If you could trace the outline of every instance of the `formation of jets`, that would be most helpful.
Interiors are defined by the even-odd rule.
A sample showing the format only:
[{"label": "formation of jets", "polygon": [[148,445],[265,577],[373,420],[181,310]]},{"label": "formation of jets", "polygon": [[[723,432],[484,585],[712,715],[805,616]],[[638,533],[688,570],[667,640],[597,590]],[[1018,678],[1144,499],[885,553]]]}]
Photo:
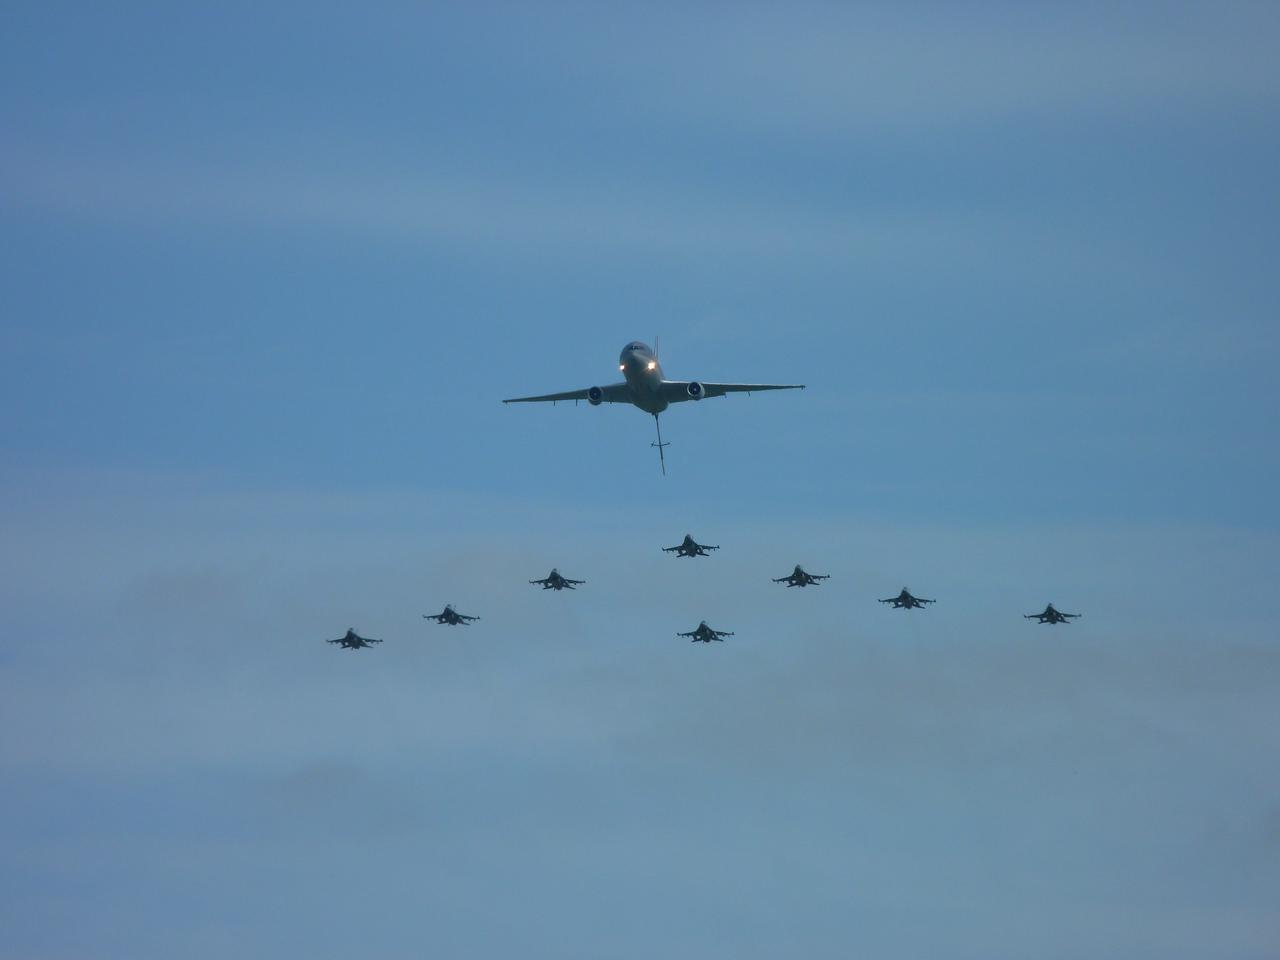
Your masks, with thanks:
[{"label": "formation of jets", "polygon": [[[623,382],[556,393],[507,399],[503,403],[586,401],[593,406],[618,403],[630,404],[654,417],[658,440],[650,445],[658,449],[662,472],[665,476],[665,443],[662,439],[659,417],[672,403],[726,396],[731,393],[747,393],[805,388],[803,384],[720,383],[691,380],[666,380],[656,350],[639,341],[631,341],[622,350],[618,361]],[[687,533],[680,544],[661,549],[678,557],[707,557],[720,546],[701,544]],[[791,573],[772,580],[790,587],[817,586],[831,577],[826,574],[809,574],[797,563]],[[680,637],[709,644],[733,636],[733,632],[713,629],[704,619],[693,631],[676,633]],[[527,581],[545,590],[573,590],[587,581],[565,578],[554,567],[547,577]],[[936,600],[915,597],[904,587],[897,596],[878,600],[896,609],[922,609]],[[449,604],[439,614],[423,614],[424,618],[442,625],[467,625],[481,618],[459,613]],[[1042,613],[1023,615],[1042,624],[1068,623],[1081,615],[1061,613],[1050,603]],[[345,636],[328,642],[352,650],[369,647],[382,641],[360,636],[350,628]]]},{"label": "formation of jets", "polygon": [[[775,583],[784,583],[789,587],[816,586],[831,578],[829,574],[810,574],[797,564],[790,575],[771,579]],[[529,584],[539,586],[544,590],[573,590],[587,581],[566,578],[554,567],[546,577],[528,580]],[[676,636],[704,643],[721,642],[727,637],[734,636],[734,632],[714,629],[704,620],[693,631],[677,632]],[[682,543],[672,547],[660,548],[665,552],[688,557],[709,556],[708,551],[721,549],[717,546],[698,544],[691,535],[686,535]],[[481,617],[458,613],[450,603],[439,614],[423,614],[424,618],[442,625],[468,625]],[[905,586],[897,596],[877,600],[881,603],[891,604],[894,609],[922,609],[936,600],[914,597]],[[383,641],[361,637],[354,629],[349,629],[344,637],[326,642],[339,645],[344,649],[361,649]],[[1041,614],[1023,615],[1028,619],[1036,619],[1042,624],[1066,623],[1081,615],[1061,613],[1050,603]]]}]

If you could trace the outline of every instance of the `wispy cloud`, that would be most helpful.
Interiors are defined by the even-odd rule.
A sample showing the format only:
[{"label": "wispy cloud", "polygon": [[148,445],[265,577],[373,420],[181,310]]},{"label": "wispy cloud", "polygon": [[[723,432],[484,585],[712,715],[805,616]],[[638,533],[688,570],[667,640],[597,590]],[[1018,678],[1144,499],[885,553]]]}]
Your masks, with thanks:
[{"label": "wispy cloud", "polygon": [[932,127],[1048,117],[1111,116],[1162,108],[1206,110],[1234,105],[1254,109],[1276,102],[1280,89],[1269,51],[1280,27],[1274,8],[1257,4],[1147,7],[1124,5],[1060,8],[1052,14],[1005,4],[971,4],[960,6],[813,7],[782,13],[767,7],[659,24],[636,22],[637,40],[602,51],[595,62],[599,71],[636,90],[636,103],[651,97],[667,111],[687,111],[709,122],[831,137],[880,129]]},{"label": "wispy cloud", "polygon": [[[129,224],[326,231],[481,252],[488,248],[507,256],[569,255],[577,258],[640,253],[682,257],[699,256],[756,261],[781,259],[823,264],[920,256],[927,250],[953,257],[990,257],[1023,244],[1032,226],[990,216],[874,210],[839,218],[779,203],[718,202],[677,184],[673,193],[659,192],[657,184],[616,183],[610,187],[569,187],[496,175],[482,180],[427,172],[411,178],[273,168],[223,169],[105,156],[71,160],[55,152],[30,151],[8,156],[0,202],[12,209]],[[970,242],[978,234],[986,239],[982,249]]]},{"label": "wispy cloud", "polygon": [[[1261,620],[1214,612],[1221,596],[1264,594],[1267,573],[1241,558],[1241,532],[1145,526],[1109,529],[882,524],[849,515],[797,522],[744,518],[721,530],[733,549],[697,569],[671,561],[650,544],[597,536],[614,525],[614,511],[435,492],[340,496],[314,492],[141,494],[100,482],[92,505],[41,497],[7,518],[6,601],[14,625],[42,633],[41,644],[9,653],[8,709],[30,716],[53,704],[36,739],[13,738],[3,745],[8,763],[147,765],[200,756],[213,763],[296,756],[309,742],[340,755],[389,756],[403,750],[530,750],[562,756],[611,746],[680,756],[683,728],[698,727],[727,764],[739,752],[783,766],[822,752],[835,740],[874,763],[937,764],[960,752],[1015,761],[1034,744],[1065,737],[1086,755],[1103,757],[1112,731],[1128,730],[1117,751],[1207,740],[1199,722],[1251,727],[1277,665]],[[707,653],[673,639],[705,615],[740,634],[727,648],[731,673],[714,681]],[[828,590],[763,593],[759,586],[798,558],[837,575]],[[1080,629],[1028,627],[1019,615],[1047,599],[1087,607]],[[892,615],[873,602],[905,580],[945,601],[923,614]],[[546,596],[523,583],[555,564],[592,582],[576,596]],[[419,617],[449,600],[485,617],[475,628],[433,628]],[[322,642],[351,625],[388,642],[372,652],[341,656]],[[370,687],[397,722],[368,718],[380,732],[372,745],[362,713]],[[717,710],[703,717],[708,682],[718,683]],[[1259,534],[1248,554],[1265,556],[1274,538]],[[289,689],[288,704],[271,702],[282,685]]]}]

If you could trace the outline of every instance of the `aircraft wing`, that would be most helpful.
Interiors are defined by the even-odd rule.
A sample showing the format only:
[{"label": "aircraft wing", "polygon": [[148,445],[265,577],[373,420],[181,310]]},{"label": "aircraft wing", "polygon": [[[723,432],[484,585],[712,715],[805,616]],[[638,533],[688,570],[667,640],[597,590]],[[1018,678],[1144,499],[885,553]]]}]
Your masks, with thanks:
[{"label": "aircraft wing", "polygon": [[[502,403],[529,402],[543,402],[578,401],[588,400],[589,387],[584,389],[544,395],[507,399]],[[631,397],[628,385],[624,382],[601,387],[601,402],[614,403],[631,402]]]},{"label": "aircraft wing", "polygon": [[[749,393],[763,391],[794,389],[805,389],[805,385],[714,383],[697,381],[702,388],[704,397],[721,397],[731,393]],[[693,381],[663,381],[661,387],[662,396],[670,403],[680,402],[693,399],[689,393],[689,386]]]}]

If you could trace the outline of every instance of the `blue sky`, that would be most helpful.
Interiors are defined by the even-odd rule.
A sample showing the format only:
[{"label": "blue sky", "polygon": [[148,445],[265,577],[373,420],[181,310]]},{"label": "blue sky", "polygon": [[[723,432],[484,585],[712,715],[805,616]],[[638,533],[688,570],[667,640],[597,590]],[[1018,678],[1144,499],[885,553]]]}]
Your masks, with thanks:
[{"label": "blue sky", "polygon": [[[671,956],[1264,958],[1276,945],[1280,647],[1267,609],[1277,576],[1276,275],[1280,16],[1267,4],[1004,5],[524,7],[221,5],[215,10],[10,3],[0,15],[1,594],[11,637],[0,652],[0,956],[8,957]],[[628,408],[502,407],[500,398],[611,382],[623,343],[658,336],[669,376],[809,383],[807,392],[686,404],[663,417],[670,475],[658,476],[648,418]],[[657,551],[687,532],[725,547],[712,561],[675,562]],[[545,596],[524,585],[553,566],[591,582],[575,595]],[[940,602],[924,613],[894,614],[873,602],[905,585]],[[834,576],[820,591],[770,589],[796,561]],[[1051,601],[1086,616],[1069,628],[1036,628],[1018,616]],[[446,600],[485,619],[465,633],[421,621]],[[703,617],[737,635],[711,650],[673,639]],[[387,643],[356,656],[323,645],[350,625]]]}]

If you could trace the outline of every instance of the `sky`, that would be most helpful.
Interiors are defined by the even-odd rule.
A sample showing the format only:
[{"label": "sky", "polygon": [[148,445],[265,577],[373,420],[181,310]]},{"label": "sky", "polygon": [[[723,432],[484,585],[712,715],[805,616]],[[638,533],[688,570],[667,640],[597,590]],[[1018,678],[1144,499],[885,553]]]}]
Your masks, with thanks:
[{"label": "sky", "polygon": [[[7,625],[0,670],[0,958],[636,957],[1263,960],[1280,952],[1280,642],[1269,608],[1280,567],[1278,400],[1280,13],[1273,4],[496,5],[13,3],[0,10],[0,594]],[[659,474],[650,418],[624,406],[502,406],[501,398],[613,383],[623,344],[658,339],[668,377],[808,384],[800,391],[682,404],[663,415],[668,475]],[[723,550],[693,562],[659,552],[687,532]],[[798,562],[833,579],[811,591],[771,585]],[[906,585],[938,604],[905,614],[874,602]],[[589,583],[571,595],[527,586],[554,566]],[[484,619],[464,630],[423,621],[446,602]],[[710,647],[676,639],[703,619],[736,635]],[[1084,617],[1066,628],[1024,621],[1048,601]],[[324,644],[350,627],[386,642],[353,654]]]}]

